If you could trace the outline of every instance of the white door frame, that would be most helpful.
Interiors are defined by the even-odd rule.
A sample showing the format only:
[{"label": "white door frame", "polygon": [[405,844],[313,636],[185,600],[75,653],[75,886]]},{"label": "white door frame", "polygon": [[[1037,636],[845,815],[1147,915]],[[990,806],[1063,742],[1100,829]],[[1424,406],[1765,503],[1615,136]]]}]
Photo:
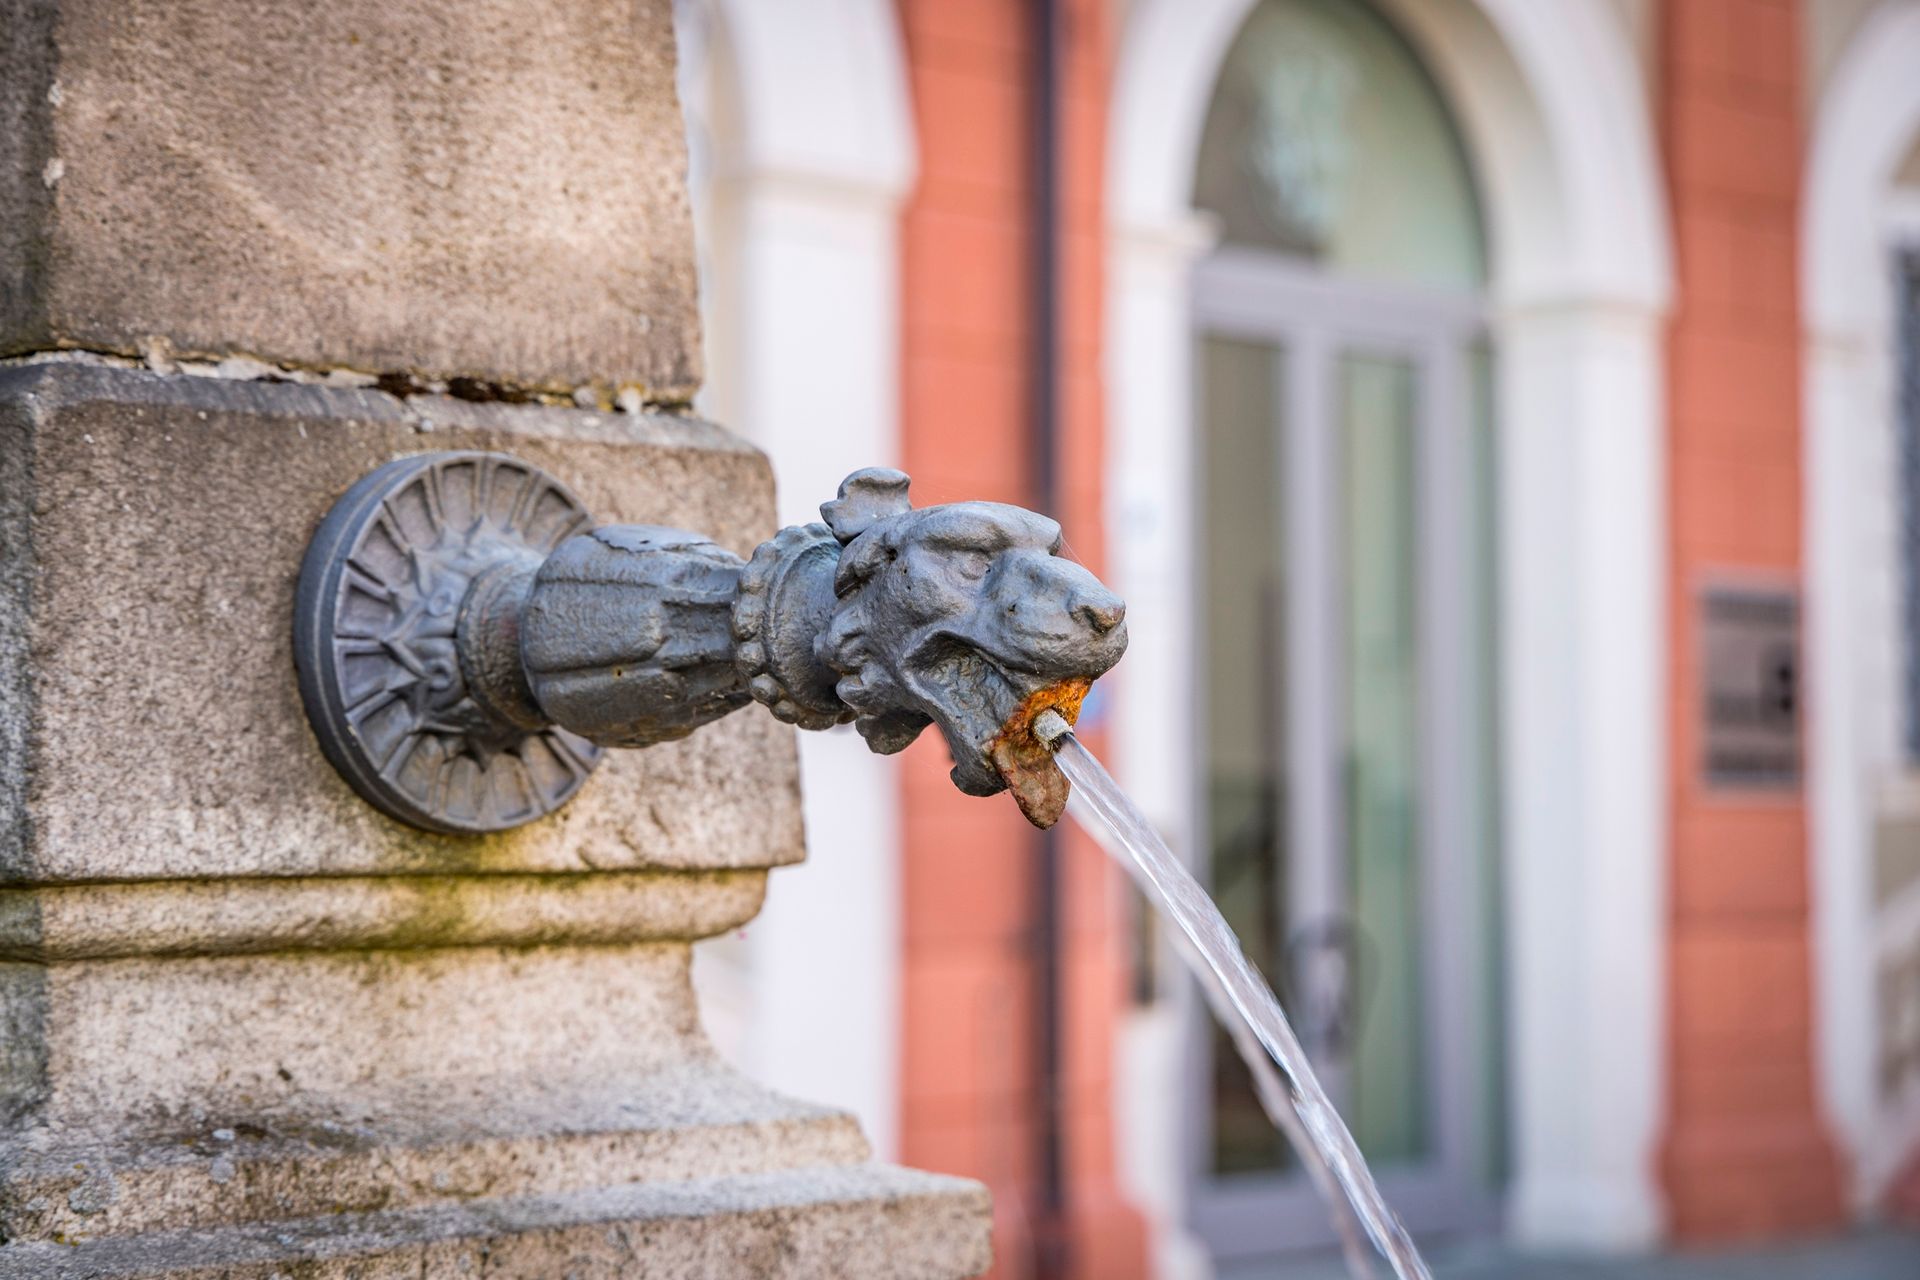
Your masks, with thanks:
[{"label": "white door frame", "polygon": [[1810,685],[1809,748],[1819,1077],[1825,1105],[1854,1158],[1856,1209],[1872,1207],[1920,1139],[1920,1097],[1896,1107],[1881,1104],[1877,1083],[1876,928],[1872,882],[1874,823],[1881,807],[1914,808],[1903,757],[1897,500],[1893,389],[1892,176],[1920,127],[1920,4],[1883,2],[1855,31],[1817,106],[1803,192],[1801,279],[1805,332],[1804,417],[1805,552]]},{"label": "white door frame", "polygon": [[[1665,1073],[1665,898],[1666,848],[1664,391],[1661,324],[1671,285],[1666,216],[1645,84],[1626,27],[1608,0],[1383,0],[1454,103],[1480,176],[1493,254],[1493,320],[1501,455],[1502,723],[1513,1164],[1507,1223],[1520,1240],[1569,1246],[1640,1248],[1659,1237],[1662,1212],[1655,1172]],[[1184,850],[1194,849],[1187,744],[1193,648],[1190,576],[1193,395],[1188,274],[1210,237],[1190,203],[1200,129],[1224,53],[1255,0],[1138,0],[1130,13],[1118,70],[1109,143],[1111,276],[1106,354],[1110,391],[1109,514],[1118,584],[1130,602],[1131,652],[1117,673],[1116,764],[1127,785]],[[1165,1041],[1181,1020],[1150,1013],[1157,1030],[1131,1034],[1120,1074],[1127,1179],[1163,1229],[1168,1267],[1192,1261],[1178,1179],[1162,1171],[1178,1109],[1157,1131],[1134,1113],[1178,1087]]]},{"label": "white door frame", "polygon": [[[1476,990],[1479,959],[1471,946],[1448,948],[1443,940],[1480,929],[1475,817],[1468,799],[1481,788],[1475,752],[1461,748],[1482,730],[1465,640],[1479,583],[1466,541],[1472,450],[1467,368],[1473,345],[1485,337],[1486,309],[1478,293],[1340,279],[1269,253],[1223,248],[1196,265],[1191,288],[1196,340],[1208,334],[1270,345],[1276,352],[1273,393],[1281,436],[1280,496],[1287,561],[1287,866],[1291,907],[1309,918],[1345,915],[1349,895],[1339,866],[1348,848],[1338,756],[1350,733],[1341,699],[1344,641],[1338,564],[1342,540],[1332,374],[1342,353],[1382,354],[1405,361],[1417,372],[1415,408],[1420,758],[1421,1041],[1429,1060],[1430,1157],[1412,1168],[1376,1167],[1383,1188],[1411,1231],[1457,1232],[1482,1229],[1493,1219],[1487,1196],[1475,1189],[1475,1143],[1487,1125],[1472,1033],[1493,1020]],[[1338,1240],[1315,1188],[1295,1174],[1217,1176],[1210,1167],[1212,1061],[1204,1038],[1186,1074],[1191,1224],[1221,1258],[1333,1246]],[[1204,812],[1204,778],[1194,771],[1192,825],[1196,850],[1215,847]],[[1346,1092],[1339,1068],[1322,1063],[1322,1080],[1337,1102]],[[1193,758],[1203,760],[1209,733],[1195,710]],[[1206,646],[1204,613],[1195,620],[1197,645]]]},{"label": "white door frame", "polygon": [[[782,523],[811,522],[849,471],[898,460],[898,236],[900,209],[915,173],[914,132],[904,53],[894,8],[887,0],[679,0],[684,93],[693,129],[705,130],[702,184],[712,204],[702,211],[703,318],[713,379],[698,407],[767,452],[779,483],[778,512]],[[771,875],[765,909],[747,928],[740,975],[720,995],[736,1005],[733,1045],[745,1070],[784,1092],[851,1110],[883,1159],[898,1153],[901,938],[897,766],[842,728],[799,735],[808,862]]]}]

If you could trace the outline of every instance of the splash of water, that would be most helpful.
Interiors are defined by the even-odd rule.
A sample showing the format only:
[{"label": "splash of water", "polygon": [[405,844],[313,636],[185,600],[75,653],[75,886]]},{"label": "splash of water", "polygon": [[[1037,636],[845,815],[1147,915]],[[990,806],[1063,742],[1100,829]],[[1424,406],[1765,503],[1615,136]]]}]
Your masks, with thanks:
[{"label": "splash of water", "polygon": [[[1035,724],[1036,734],[1055,748],[1056,762],[1073,786],[1068,812],[1128,870],[1155,908],[1176,925],[1188,944],[1182,953],[1193,963],[1217,1015],[1232,1012],[1226,1023],[1245,1056],[1245,1033],[1250,1032],[1271,1061],[1255,1068],[1256,1083],[1276,1063],[1290,1086],[1288,1097],[1297,1127],[1273,1117],[1295,1142],[1302,1131],[1310,1144],[1309,1169],[1322,1160],[1368,1236],[1400,1280],[1431,1280],[1429,1271],[1403,1226],[1384,1200],[1361,1151],[1318,1080],[1275,995],[1247,959],[1235,935],[1206,891],[1176,857],[1097,759],[1073,737],[1063,718],[1044,714]],[[1267,1104],[1270,1081],[1260,1089]]]}]

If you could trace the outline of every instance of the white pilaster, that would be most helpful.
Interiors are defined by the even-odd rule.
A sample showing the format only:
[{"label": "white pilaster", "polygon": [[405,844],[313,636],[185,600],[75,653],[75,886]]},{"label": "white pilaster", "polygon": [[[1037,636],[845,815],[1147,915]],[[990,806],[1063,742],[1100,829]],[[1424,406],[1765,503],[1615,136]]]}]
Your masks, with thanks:
[{"label": "white pilaster", "polygon": [[1665,654],[1661,340],[1657,314],[1620,308],[1565,306],[1511,310],[1497,321],[1501,481],[1503,847],[1507,880],[1508,1008],[1514,1174],[1509,1203],[1511,1234],[1529,1243],[1616,1248],[1652,1243],[1662,1218],[1653,1176],[1664,1073]]},{"label": "white pilaster", "polygon": [[[811,522],[849,471],[898,461],[898,213],[913,173],[912,120],[896,18],[885,0],[709,0],[682,6],[683,58],[702,60],[683,74],[690,116],[706,142],[699,205],[711,377],[702,407],[767,451],[779,480],[778,510],[783,523]],[[735,951],[728,987],[739,1007],[734,1039],[744,1068],[780,1090],[852,1110],[882,1158],[897,1150],[901,971],[898,778],[894,762],[871,754],[850,727],[799,735],[809,860],[771,875],[766,907]]]}]

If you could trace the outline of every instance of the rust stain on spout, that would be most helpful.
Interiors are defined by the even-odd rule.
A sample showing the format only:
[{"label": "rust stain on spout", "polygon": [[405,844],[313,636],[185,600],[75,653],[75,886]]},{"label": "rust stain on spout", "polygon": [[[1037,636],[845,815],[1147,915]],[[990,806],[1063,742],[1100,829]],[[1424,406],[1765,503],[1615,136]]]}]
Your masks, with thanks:
[{"label": "rust stain on spout", "polygon": [[1034,720],[1045,710],[1056,710],[1070,725],[1075,723],[1093,680],[1088,677],[1074,677],[1039,689],[1024,699],[988,745],[988,757],[1011,791],[1023,815],[1037,828],[1046,829],[1054,825],[1065,811],[1071,786],[1054,761],[1052,750],[1034,733]]}]

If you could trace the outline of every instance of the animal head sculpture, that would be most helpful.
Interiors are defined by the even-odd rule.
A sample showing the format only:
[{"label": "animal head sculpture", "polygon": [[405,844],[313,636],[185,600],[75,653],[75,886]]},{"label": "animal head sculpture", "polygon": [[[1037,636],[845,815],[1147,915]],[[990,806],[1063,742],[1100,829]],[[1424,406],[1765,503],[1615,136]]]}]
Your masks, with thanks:
[{"label": "animal head sculpture", "polygon": [[913,509],[908,498],[908,477],[897,471],[871,468],[851,475],[821,513],[842,548],[833,582],[837,605],[814,647],[815,658],[840,675],[835,690],[873,751],[889,753],[904,749],[929,723],[939,726],[954,762],[951,778],[963,793],[987,796],[1010,787],[1027,818],[1044,828],[1057,820],[1067,801],[1067,783],[1031,731],[1032,717],[1051,706],[1072,721],[1090,684],[1118,661],[1126,648],[1125,604],[1083,567],[1061,556],[1062,534],[1057,522],[1019,507],[987,502],[965,502]]}]

